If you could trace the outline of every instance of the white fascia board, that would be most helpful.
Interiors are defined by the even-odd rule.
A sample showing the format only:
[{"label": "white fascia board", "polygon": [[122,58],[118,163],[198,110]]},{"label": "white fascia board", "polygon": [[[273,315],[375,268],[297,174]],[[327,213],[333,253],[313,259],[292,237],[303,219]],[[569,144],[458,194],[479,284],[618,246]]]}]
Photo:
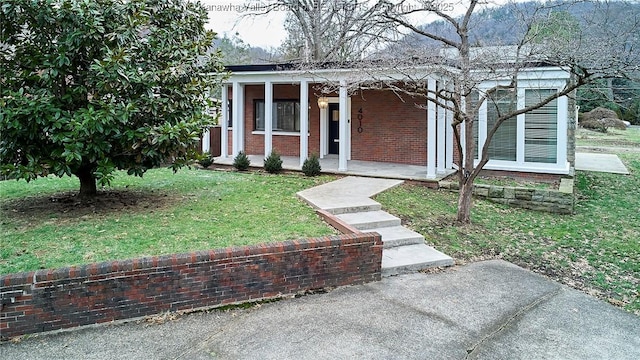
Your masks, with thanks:
[{"label": "white fascia board", "polygon": [[[426,67],[411,68],[404,72],[395,68],[387,70],[380,69],[322,69],[270,71],[252,71],[231,73],[223,83],[230,84],[235,81],[245,84],[263,84],[266,80],[275,83],[299,83],[302,79],[312,83],[332,81],[337,82],[341,81],[352,82],[356,80],[364,81],[368,80],[379,81],[388,81],[414,79],[422,77],[426,80],[430,78],[443,81],[447,80],[446,73],[455,73],[460,71],[454,68],[439,66],[424,66]],[[571,75],[568,70],[560,67],[527,68],[519,70],[518,81],[567,80]],[[491,87],[487,84],[509,81],[512,71],[506,69],[502,71],[487,73],[487,80],[482,82],[482,87]],[[472,71],[474,76],[482,78],[483,70]]]},{"label": "white fascia board", "polygon": [[[297,83],[303,80],[310,82],[342,81],[351,82],[354,80],[363,80],[384,81],[405,80],[410,78],[423,77],[425,81],[429,78],[436,78],[441,80],[445,80],[447,76],[438,75],[437,68],[427,67],[423,68],[413,68],[409,69],[404,73],[396,69],[388,71],[377,69],[327,69],[305,70],[265,71],[254,71],[231,73],[224,83],[229,84],[235,81],[245,84],[261,84],[268,80],[274,83]],[[408,74],[414,75],[413,77],[406,75]],[[447,71],[452,71],[452,69],[447,69]]]}]

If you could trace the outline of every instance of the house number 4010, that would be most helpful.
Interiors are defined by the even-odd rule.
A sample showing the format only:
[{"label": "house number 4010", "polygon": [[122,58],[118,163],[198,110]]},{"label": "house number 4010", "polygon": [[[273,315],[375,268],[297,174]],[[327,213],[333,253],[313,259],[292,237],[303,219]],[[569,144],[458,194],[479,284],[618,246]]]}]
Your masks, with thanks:
[{"label": "house number 4010", "polygon": [[363,131],[362,123],[363,115],[363,109],[361,108],[359,108],[357,116],[358,122],[359,120],[359,124],[357,129],[358,133],[362,133]]}]

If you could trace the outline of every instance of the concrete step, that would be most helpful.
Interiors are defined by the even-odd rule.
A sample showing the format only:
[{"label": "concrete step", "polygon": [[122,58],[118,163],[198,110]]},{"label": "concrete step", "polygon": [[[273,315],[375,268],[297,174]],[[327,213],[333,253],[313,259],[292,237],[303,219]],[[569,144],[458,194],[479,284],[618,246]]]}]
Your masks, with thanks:
[{"label": "concrete step", "polygon": [[450,257],[424,244],[416,244],[383,249],[382,264],[382,276],[386,277],[401,274],[414,272],[431,267],[450,266],[454,265],[454,260]]},{"label": "concrete step", "polygon": [[359,201],[355,201],[351,204],[347,206],[342,206],[328,207],[323,209],[334,215],[338,215],[345,214],[363,212],[378,211],[382,208],[380,204],[372,200],[367,198],[366,201],[363,199]]},{"label": "concrete step", "polygon": [[348,224],[360,230],[364,230],[378,228],[397,226],[401,226],[401,220],[398,218],[386,212],[378,210],[379,211],[373,211],[350,213],[337,215],[337,217],[344,221]]},{"label": "concrete step", "polygon": [[392,227],[388,227],[369,229],[363,231],[366,232],[377,232],[382,236],[382,240],[384,244],[384,248],[388,248],[407,245],[420,244],[424,244],[425,238],[420,234],[416,232],[406,228],[402,226],[394,226]]}]

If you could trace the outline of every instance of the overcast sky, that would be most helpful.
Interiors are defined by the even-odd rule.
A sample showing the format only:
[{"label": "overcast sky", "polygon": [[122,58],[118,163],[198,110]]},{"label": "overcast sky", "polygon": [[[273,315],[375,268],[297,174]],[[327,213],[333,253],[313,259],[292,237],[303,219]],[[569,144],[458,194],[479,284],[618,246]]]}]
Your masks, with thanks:
[{"label": "overcast sky", "polygon": [[278,47],[286,37],[286,33],[283,27],[284,20],[286,15],[285,11],[278,11],[265,15],[247,18],[242,18],[242,15],[246,13],[245,8],[248,0],[200,0],[208,10],[209,18],[209,28],[217,32],[221,38],[225,33],[230,37],[237,32],[242,40],[251,45],[265,48]]},{"label": "overcast sky", "polygon": [[[199,0],[207,8],[209,16],[209,28],[217,32],[221,38],[225,33],[230,37],[237,32],[240,38],[248,44],[265,48],[272,48],[279,47],[286,37],[286,32],[283,25],[286,14],[286,9],[279,9],[268,14],[250,17],[244,16],[248,12],[260,12],[259,4],[273,3],[275,0]],[[443,0],[437,4],[451,9],[448,13],[453,16],[458,16],[464,13],[469,0]],[[506,3],[508,0],[489,0],[480,7],[491,7]],[[423,13],[416,16],[420,23],[427,23],[439,19],[435,16],[425,18]],[[530,0],[514,0],[518,2],[524,2]]]}]

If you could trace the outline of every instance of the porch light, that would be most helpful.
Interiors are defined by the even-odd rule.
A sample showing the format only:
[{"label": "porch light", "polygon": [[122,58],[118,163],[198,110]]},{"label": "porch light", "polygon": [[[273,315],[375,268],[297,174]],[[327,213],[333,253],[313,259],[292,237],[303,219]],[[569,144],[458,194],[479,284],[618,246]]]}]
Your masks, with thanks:
[{"label": "porch light", "polygon": [[325,109],[328,107],[329,101],[328,103],[328,98],[323,96],[318,98],[318,107],[321,109]]}]

